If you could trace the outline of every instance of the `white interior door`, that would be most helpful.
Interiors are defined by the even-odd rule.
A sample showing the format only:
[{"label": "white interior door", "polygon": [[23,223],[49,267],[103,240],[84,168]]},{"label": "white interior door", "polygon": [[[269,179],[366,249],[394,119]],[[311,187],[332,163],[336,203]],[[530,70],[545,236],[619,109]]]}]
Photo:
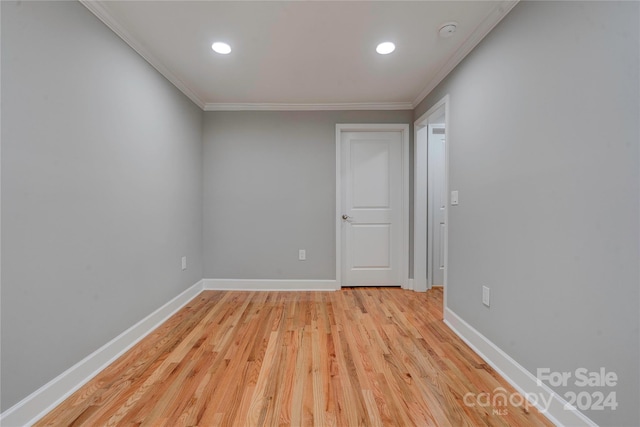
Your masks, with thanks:
[{"label": "white interior door", "polygon": [[403,140],[401,131],[359,131],[341,133],[341,199],[342,286],[382,285],[387,286],[402,286],[402,232],[403,228],[402,207],[403,199],[402,154]]},{"label": "white interior door", "polygon": [[445,179],[445,128],[441,125],[429,125],[428,142],[428,172],[429,192],[428,196],[429,212],[432,217],[430,220],[429,235],[431,240],[431,262],[429,263],[432,267],[431,277],[433,286],[442,286],[444,283],[445,258],[444,253],[445,234],[446,230],[445,217],[446,204]]}]

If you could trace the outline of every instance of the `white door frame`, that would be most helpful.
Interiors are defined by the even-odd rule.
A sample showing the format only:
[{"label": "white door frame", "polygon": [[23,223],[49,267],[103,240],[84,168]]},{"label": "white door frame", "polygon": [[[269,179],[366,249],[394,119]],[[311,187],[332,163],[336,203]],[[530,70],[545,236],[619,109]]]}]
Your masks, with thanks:
[{"label": "white door frame", "polygon": [[401,231],[402,251],[399,258],[402,283],[402,288],[409,289],[408,267],[409,255],[409,140],[409,124],[336,124],[336,206],[335,221],[336,243],[336,282],[339,290],[342,286],[342,231],[342,213],[341,150],[342,132],[401,132],[402,143],[401,152],[402,166],[401,164],[402,176]]},{"label": "white door frame", "polygon": [[448,94],[437,102],[414,122],[414,240],[413,267],[415,291],[425,291],[431,288],[432,266],[427,268],[426,261],[431,262],[431,249],[427,237],[428,226],[426,213],[428,212],[427,197],[427,178],[428,174],[426,157],[427,149],[427,138],[419,138],[417,133],[428,125],[432,116],[443,108],[445,112],[445,122],[446,142],[445,146],[444,185],[447,200],[445,212],[444,259],[444,304],[446,308],[447,294],[448,267],[449,197],[449,161],[450,129],[449,96]]}]

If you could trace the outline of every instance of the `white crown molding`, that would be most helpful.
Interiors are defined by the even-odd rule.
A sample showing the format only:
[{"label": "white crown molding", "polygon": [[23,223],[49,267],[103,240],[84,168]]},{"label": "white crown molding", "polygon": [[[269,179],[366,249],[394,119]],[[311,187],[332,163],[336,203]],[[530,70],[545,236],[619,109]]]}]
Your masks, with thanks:
[{"label": "white crown molding", "polygon": [[337,103],[315,104],[276,103],[206,103],[204,107],[204,111],[299,111],[344,110],[413,110],[412,102],[388,102],[386,103]]},{"label": "white crown molding", "polygon": [[101,1],[93,0],[78,0],[82,4],[107,26],[117,35],[161,74],[175,86],[193,102],[202,109],[204,109],[205,104],[196,94],[192,89],[166,67],[126,30],[118,22],[106,9],[103,5]]},{"label": "white crown molding", "polygon": [[521,0],[506,0],[497,4],[489,13],[478,26],[449,59],[439,70],[434,78],[430,80],[427,84],[415,99],[411,105],[414,108],[459,64],[483,39],[515,6]]},{"label": "white crown molding", "polygon": [[43,417],[122,355],[149,334],[202,292],[203,288],[203,281],[201,280],[185,290],[162,306],[62,373],[7,410],[0,414],[0,425],[7,426],[30,426]]},{"label": "white crown molding", "polygon": [[508,382],[524,397],[555,425],[559,427],[566,426],[580,426],[597,427],[597,424],[580,411],[568,404],[566,400],[537,378],[487,338],[479,332],[449,308],[447,306],[444,311],[444,323],[476,353],[484,360],[503,378]]}]

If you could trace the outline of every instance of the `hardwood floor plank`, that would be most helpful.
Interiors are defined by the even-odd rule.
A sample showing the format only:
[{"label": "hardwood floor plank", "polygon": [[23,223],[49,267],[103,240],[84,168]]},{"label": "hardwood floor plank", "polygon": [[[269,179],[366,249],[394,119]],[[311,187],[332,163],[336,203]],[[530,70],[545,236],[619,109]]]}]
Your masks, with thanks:
[{"label": "hardwood floor plank", "polygon": [[535,408],[508,403],[497,407],[465,404],[466,394],[493,393],[518,396],[515,390],[452,332],[442,321],[442,289],[435,288],[424,294],[393,288],[348,288],[335,292],[251,292],[205,291],[38,422],[38,426],[256,426],[302,426],[317,427],[340,426],[552,426]]}]

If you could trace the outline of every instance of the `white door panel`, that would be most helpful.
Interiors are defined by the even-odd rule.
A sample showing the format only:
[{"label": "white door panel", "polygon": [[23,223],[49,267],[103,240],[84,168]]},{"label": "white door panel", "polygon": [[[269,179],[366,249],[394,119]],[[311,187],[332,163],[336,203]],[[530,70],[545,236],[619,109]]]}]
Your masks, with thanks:
[{"label": "white door panel", "polygon": [[432,228],[429,232],[432,240],[432,260],[431,264],[434,272],[431,273],[432,281],[432,285],[438,286],[442,286],[444,282],[444,237],[446,232],[445,215],[447,196],[445,189],[445,141],[444,127],[439,125],[429,125],[428,144],[428,165],[431,193],[428,197],[428,202],[432,208],[433,215]]},{"label": "white door panel", "polygon": [[342,286],[375,285],[401,285],[402,219],[402,132],[367,132],[342,132],[341,137],[341,154],[342,212],[347,218],[342,221]]},{"label": "white door panel", "polygon": [[350,228],[351,229],[352,269],[387,269],[391,268],[391,256],[390,252],[391,238],[391,228],[390,224],[352,224]]},{"label": "white door panel", "polygon": [[390,145],[388,141],[370,140],[351,140],[350,145],[350,165],[352,180],[351,192],[353,209],[388,209],[390,202]]}]

